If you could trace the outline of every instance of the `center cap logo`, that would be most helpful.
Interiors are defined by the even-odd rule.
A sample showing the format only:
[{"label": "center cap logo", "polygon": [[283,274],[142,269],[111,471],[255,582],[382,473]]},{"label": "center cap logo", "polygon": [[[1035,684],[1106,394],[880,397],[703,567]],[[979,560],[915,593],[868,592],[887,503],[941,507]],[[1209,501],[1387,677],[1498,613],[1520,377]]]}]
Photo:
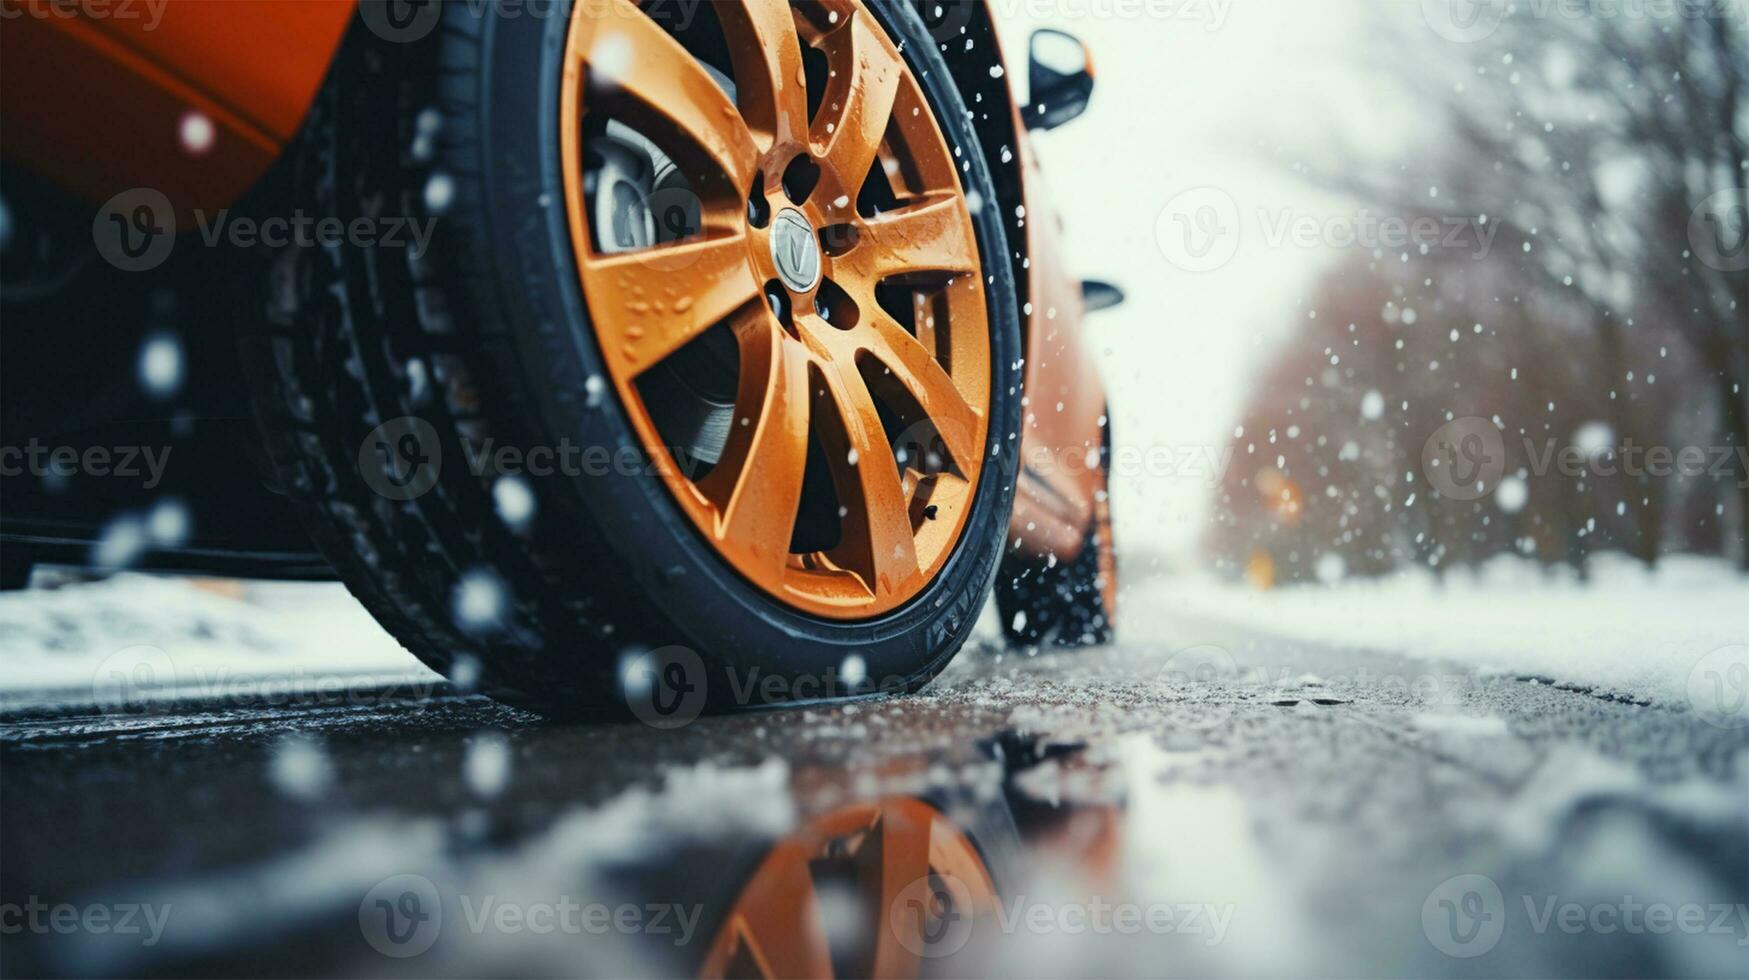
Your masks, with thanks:
[{"label": "center cap logo", "polygon": [[798,210],[786,208],[775,216],[770,242],[774,264],[785,285],[794,292],[808,292],[818,283],[821,273],[820,251],[813,228],[805,217]]}]

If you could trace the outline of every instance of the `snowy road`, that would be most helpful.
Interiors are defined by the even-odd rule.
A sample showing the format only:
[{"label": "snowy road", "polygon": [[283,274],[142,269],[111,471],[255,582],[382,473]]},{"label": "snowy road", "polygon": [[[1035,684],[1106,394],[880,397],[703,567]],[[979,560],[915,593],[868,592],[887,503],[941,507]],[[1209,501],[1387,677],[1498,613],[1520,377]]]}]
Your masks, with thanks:
[{"label": "snowy road", "polygon": [[[107,715],[79,705],[14,700],[0,732],[0,895],[15,921],[40,921],[7,940],[6,974],[681,975],[713,957],[726,969],[829,949],[842,974],[889,968],[939,975],[1745,976],[1749,968],[1749,729],[1709,725],[1692,713],[1522,677],[1351,649],[1295,643],[1159,611],[1122,648],[1026,658],[973,649],[924,694],[900,699],[700,720],[671,732],[630,724],[548,725],[477,698],[411,688],[295,696],[256,691]],[[954,864],[954,841],[975,847],[976,862]],[[920,930],[902,925],[916,908],[935,910]],[[845,826],[882,827],[876,847]]]}]

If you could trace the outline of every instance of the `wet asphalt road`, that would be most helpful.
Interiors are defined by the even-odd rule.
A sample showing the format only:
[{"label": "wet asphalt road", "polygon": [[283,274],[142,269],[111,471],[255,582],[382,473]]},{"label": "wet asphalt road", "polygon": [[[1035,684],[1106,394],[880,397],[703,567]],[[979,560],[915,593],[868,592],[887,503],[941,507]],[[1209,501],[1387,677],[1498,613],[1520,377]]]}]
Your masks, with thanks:
[{"label": "wet asphalt road", "polygon": [[[0,901],[21,929],[0,937],[4,975],[691,975],[739,924],[752,932],[728,973],[820,942],[841,974],[885,970],[943,975],[1749,976],[1749,731],[1713,728],[1680,711],[1608,700],[1543,682],[1277,641],[1219,625],[1185,623],[1145,642],[1096,651],[1028,656],[977,647],[918,696],[702,719],[670,732],[635,724],[550,724],[476,697],[379,689],[364,695],[180,704],[110,716],[76,705],[11,709],[0,732]],[[947,873],[955,840],[969,841],[1001,907],[943,885]],[[814,897],[795,905],[759,875],[800,840]],[[854,867],[896,868],[906,841],[928,839],[928,889]],[[852,812],[885,813],[882,850],[819,829]],[[933,913],[893,942],[917,893]],[[898,832],[920,811],[939,815],[926,839]]]}]

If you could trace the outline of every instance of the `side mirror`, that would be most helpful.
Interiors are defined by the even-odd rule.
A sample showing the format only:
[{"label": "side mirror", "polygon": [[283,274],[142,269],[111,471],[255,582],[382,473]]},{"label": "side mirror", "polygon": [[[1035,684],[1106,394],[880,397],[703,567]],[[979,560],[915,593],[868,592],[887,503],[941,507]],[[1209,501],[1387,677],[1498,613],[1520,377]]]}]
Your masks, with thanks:
[{"label": "side mirror", "polygon": [[1096,280],[1086,280],[1081,283],[1084,310],[1089,313],[1116,307],[1125,302],[1126,296],[1119,287],[1107,282]]},{"label": "side mirror", "polygon": [[1092,58],[1084,43],[1067,32],[1047,28],[1035,31],[1031,36],[1029,78],[1031,103],[1023,111],[1023,120],[1029,130],[1049,130],[1072,120],[1086,110],[1094,83]]}]

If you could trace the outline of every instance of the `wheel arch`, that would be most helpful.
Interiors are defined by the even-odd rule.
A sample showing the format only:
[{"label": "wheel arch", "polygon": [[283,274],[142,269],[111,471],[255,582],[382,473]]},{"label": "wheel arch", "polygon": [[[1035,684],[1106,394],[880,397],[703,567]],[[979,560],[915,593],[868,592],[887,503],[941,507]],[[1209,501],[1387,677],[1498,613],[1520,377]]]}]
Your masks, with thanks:
[{"label": "wheel arch", "polygon": [[[1023,163],[1022,128],[1018,108],[1006,78],[1008,72],[989,0],[913,0],[913,5],[929,27],[967,107],[985,106],[972,125],[994,185],[1010,251],[1009,259],[1018,296],[1023,307],[1021,330],[1023,351],[1029,348],[1031,317],[1024,312],[1024,305],[1032,295],[1028,238],[1022,217],[1027,198]],[[944,11],[938,17],[930,14],[932,8]]]},{"label": "wheel arch", "polygon": [[[1016,68],[1005,59],[990,0],[912,0],[936,39],[966,105],[986,107],[973,122],[998,198],[1021,315],[1021,339],[1028,396],[1064,407],[1023,427],[1021,452],[1027,458],[1040,454],[1057,461],[1077,447],[1097,445],[1108,393],[1086,346],[1078,282],[1068,277],[1053,239],[1058,223],[1029,177],[1037,176],[1020,109],[1007,78]],[[1024,556],[1074,558],[1097,519],[1098,478],[1085,467],[1051,466],[1042,471],[1023,466],[1010,537]]]}]

